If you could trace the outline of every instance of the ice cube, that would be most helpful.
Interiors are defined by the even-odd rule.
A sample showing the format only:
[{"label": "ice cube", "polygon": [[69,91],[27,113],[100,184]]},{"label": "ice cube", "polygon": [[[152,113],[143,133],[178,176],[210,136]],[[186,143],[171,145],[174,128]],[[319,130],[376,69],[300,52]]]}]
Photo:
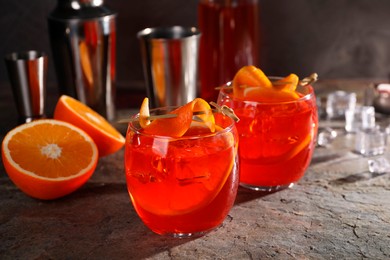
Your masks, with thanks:
[{"label": "ice cube", "polygon": [[369,172],[372,173],[380,174],[388,172],[390,172],[390,163],[387,159],[383,157],[378,157],[380,158],[373,159],[369,159],[368,162]]},{"label": "ice cube", "polygon": [[359,129],[357,133],[356,138],[355,148],[357,152],[365,156],[373,156],[377,155],[382,154],[385,152],[387,140],[387,134],[383,131],[381,130],[379,126],[374,127],[376,128],[369,129],[371,128],[365,129]]},{"label": "ice cube", "polygon": [[327,97],[326,108],[327,117],[330,119],[340,119],[345,117],[345,111],[348,109],[353,109],[356,105],[356,93],[352,93],[344,91],[339,90],[329,94]]},{"label": "ice cube", "polygon": [[350,133],[352,132],[356,132],[361,126],[362,122],[362,108],[360,105],[356,105],[356,107],[352,108],[348,108],[345,112],[345,130]]},{"label": "ice cube", "polygon": [[361,112],[362,124],[362,128],[365,129],[370,129],[375,128],[376,124],[375,123],[375,110],[373,106],[363,106]]},{"label": "ice cube", "polygon": [[168,165],[167,163],[167,159],[164,157],[158,156],[154,156],[154,158],[152,158],[151,163],[152,169],[150,173],[149,180],[151,182],[160,182],[164,180],[169,173]]},{"label": "ice cube", "polygon": [[321,146],[326,146],[332,143],[333,141],[337,136],[337,132],[333,129],[329,127],[327,127],[325,128],[320,130],[318,134],[317,141],[318,145]]}]

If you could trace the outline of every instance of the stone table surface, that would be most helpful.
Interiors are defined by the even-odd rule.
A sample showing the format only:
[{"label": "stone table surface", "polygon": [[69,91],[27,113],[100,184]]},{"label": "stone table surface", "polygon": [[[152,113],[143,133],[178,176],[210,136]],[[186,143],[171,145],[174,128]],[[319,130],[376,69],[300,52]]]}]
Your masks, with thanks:
[{"label": "stone table surface", "polygon": [[[339,135],[330,146],[316,148],[311,164],[304,177],[292,188],[273,193],[261,193],[240,189],[234,206],[222,226],[202,237],[194,239],[175,239],[156,235],[144,226],[131,205],[126,187],[123,158],[123,150],[109,156],[101,158],[93,176],[82,188],[63,198],[51,201],[43,201],[30,198],[17,189],[9,179],[2,164],[0,168],[0,259],[269,259],[390,259],[390,174],[373,174],[368,171],[368,158],[353,152],[355,134],[345,134],[340,123],[322,121],[320,127],[329,124],[338,130]],[[1,141],[6,132],[14,126],[16,114],[13,110],[10,93],[0,92]],[[328,91],[327,84],[323,84],[326,89],[318,88],[318,96]],[[333,87],[338,88],[338,82],[329,82]],[[384,156],[390,158],[389,151]]]}]

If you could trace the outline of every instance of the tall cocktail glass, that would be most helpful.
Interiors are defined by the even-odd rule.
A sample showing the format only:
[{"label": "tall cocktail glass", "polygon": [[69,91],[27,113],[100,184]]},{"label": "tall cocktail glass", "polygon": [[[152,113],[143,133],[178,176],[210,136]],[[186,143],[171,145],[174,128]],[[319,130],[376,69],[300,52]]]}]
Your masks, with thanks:
[{"label": "tall cocktail glass", "polygon": [[[217,131],[213,133],[206,133],[202,127],[191,128],[183,137],[177,138],[165,136],[150,135],[143,132],[137,120],[129,123],[126,137],[125,152],[125,166],[127,185],[131,200],[136,211],[146,226],[156,233],[176,237],[192,237],[200,236],[218,227],[224,220],[234,203],[239,182],[238,169],[238,134],[233,120],[229,117],[219,114],[215,114],[215,118]],[[170,107],[151,110],[151,115],[164,114],[171,111]]]},{"label": "tall cocktail glass", "polygon": [[318,126],[318,118],[317,113],[316,100],[313,88],[309,85],[305,86],[298,86],[297,91],[299,94],[300,98],[296,100],[287,102],[259,102],[247,101],[235,98],[232,94],[232,89],[228,87],[223,87],[220,92],[218,100],[218,105],[226,105],[234,109],[235,113],[241,119],[237,124],[239,136],[240,180],[240,185],[249,189],[265,191],[275,191],[289,187],[291,187],[302,178],[311,160],[314,149]]}]

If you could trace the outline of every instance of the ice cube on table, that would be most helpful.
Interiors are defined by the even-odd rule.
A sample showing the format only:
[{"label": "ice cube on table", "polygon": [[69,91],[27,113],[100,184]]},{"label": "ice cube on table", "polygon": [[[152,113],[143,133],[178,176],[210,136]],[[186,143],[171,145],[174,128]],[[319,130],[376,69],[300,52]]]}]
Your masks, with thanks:
[{"label": "ice cube on table", "polygon": [[379,155],[384,153],[386,149],[387,137],[386,132],[382,131],[379,126],[373,128],[363,129],[359,129],[356,135],[355,150],[359,153],[365,156],[374,156]]},{"label": "ice cube on table", "polygon": [[388,172],[390,172],[390,163],[387,159],[383,157],[378,157],[380,158],[370,159],[368,161],[368,165],[370,174],[371,173],[382,174]]},{"label": "ice cube on table", "polygon": [[333,141],[337,136],[337,131],[329,127],[327,127],[323,129],[320,129],[317,138],[317,144],[320,146],[326,146],[332,143]]},{"label": "ice cube on table", "polygon": [[356,93],[352,93],[344,91],[339,90],[329,93],[327,97],[326,108],[326,112],[328,119],[344,119],[346,110],[349,109],[353,109],[356,105]]}]

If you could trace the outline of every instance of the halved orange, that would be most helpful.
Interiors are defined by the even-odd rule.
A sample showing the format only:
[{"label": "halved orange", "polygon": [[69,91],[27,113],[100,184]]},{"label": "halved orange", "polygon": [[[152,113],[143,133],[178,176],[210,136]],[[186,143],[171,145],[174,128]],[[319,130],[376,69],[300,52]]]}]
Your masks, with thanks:
[{"label": "halved orange", "polygon": [[180,137],[184,135],[188,130],[191,126],[195,114],[195,119],[198,119],[200,124],[202,124],[209,129],[210,133],[215,131],[215,121],[213,113],[209,104],[204,100],[200,98],[197,98],[183,106],[177,108],[168,114],[174,114],[177,116],[170,118],[162,118],[156,119],[150,122],[148,121],[149,113],[148,102],[146,97],[141,105],[140,114],[140,123],[143,128],[145,133],[149,134],[165,136],[176,137]]},{"label": "halved orange", "polygon": [[89,135],[82,130],[68,123],[52,119],[42,119],[18,126],[7,133],[2,143],[2,160],[7,174],[17,187],[30,196],[35,198],[47,200],[61,197],[71,193],[83,185],[91,176],[95,170],[98,159],[98,151],[96,145]]},{"label": "halved orange", "polygon": [[264,73],[262,70],[252,65],[248,65],[250,66],[245,66],[240,69],[235,75],[232,82],[233,89],[233,93],[235,97],[240,99],[244,98],[244,92],[245,88],[250,87],[260,86],[268,88],[272,88],[272,83]]},{"label": "halved orange", "polygon": [[86,105],[75,99],[66,95],[62,95],[56,105],[54,113],[54,119],[64,121],[72,124],[84,130],[95,142],[98,148],[100,158],[101,157],[114,153],[123,147],[125,140],[122,134],[109,123],[106,119]]}]

